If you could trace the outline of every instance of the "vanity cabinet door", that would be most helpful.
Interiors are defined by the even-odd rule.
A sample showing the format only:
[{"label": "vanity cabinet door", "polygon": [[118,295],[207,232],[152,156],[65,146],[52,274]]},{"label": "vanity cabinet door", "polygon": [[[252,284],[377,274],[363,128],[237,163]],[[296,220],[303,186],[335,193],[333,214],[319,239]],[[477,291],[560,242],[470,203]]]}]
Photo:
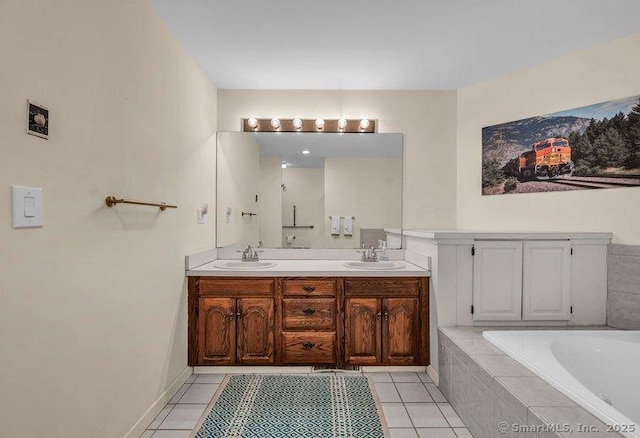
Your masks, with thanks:
[{"label": "vanity cabinet door", "polygon": [[383,308],[382,339],[382,360],[385,364],[394,365],[414,365],[419,363],[419,344],[420,334],[419,301],[417,298],[384,298],[382,308]]},{"label": "vanity cabinet door", "polygon": [[345,298],[345,358],[347,363],[357,365],[375,364],[380,363],[381,355],[381,300],[374,298]]},{"label": "vanity cabinet door", "polygon": [[241,298],[237,300],[237,324],[238,322],[237,339],[238,364],[270,364],[274,363],[274,301],[272,298]]},{"label": "vanity cabinet door", "polygon": [[200,312],[198,323],[199,340],[198,345],[198,364],[203,365],[214,365],[233,364],[236,359],[236,334],[235,299],[225,298],[210,298],[200,298],[199,306]]}]

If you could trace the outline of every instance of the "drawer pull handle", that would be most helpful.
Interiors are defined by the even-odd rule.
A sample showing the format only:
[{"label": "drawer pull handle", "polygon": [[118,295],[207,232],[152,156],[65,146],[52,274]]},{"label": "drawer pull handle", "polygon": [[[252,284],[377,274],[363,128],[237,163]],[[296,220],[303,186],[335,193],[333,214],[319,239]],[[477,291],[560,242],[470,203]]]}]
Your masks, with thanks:
[{"label": "drawer pull handle", "polygon": [[309,350],[315,346],[315,343],[313,342],[304,342],[303,345],[303,349],[308,350]]},{"label": "drawer pull handle", "polygon": [[303,290],[309,293],[313,292],[315,289],[315,287],[313,286],[303,286]]},{"label": "drawer pull handle", "polygon": [[316,309],[310,308],[306,308],[308,309],[304,309],[303,312],[307,315],[311,315],[315,313]]}]

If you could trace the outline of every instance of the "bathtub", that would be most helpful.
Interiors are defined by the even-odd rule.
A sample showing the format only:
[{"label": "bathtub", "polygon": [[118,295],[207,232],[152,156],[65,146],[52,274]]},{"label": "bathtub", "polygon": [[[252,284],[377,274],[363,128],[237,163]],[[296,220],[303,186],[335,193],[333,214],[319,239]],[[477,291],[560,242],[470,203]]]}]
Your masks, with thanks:
[{"label": "bathtub", "polygon": [[594,415],[614,431],[631,438],[640,438],[640,331],[485,331],[482,336]]}]

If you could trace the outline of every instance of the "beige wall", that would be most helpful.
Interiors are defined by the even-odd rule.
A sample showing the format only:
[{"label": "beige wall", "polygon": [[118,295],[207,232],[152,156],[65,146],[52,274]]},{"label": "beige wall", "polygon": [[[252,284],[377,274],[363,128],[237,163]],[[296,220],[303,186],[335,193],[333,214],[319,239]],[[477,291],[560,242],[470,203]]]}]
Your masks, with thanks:
[{"label": "beige wall", "polygon": [[[327,247],[336,248],[358,248],[360,244],[360,228],[397,228],[401,227],[402,197],[402,160],[397,158],[327,158],[325,162],[325,223]],[[329,216],[334,214],[342,216],[350,215],[354,217],[353,224],[353,236],[346,236],[342,233],[338,236],[330,235],[331,225]]]},{"label": "beige wall", "polygon": [[[282,193],[282,225],[293,225],[293,206],[296,205],[296,225],[301,226],[313,225],[314,229],[302,228],[292,229],[282,228],[282,242],[281,247],[286,248],[296,247],[319,248],[325,248],[324,221],[324,207],[325,201],[324,182],[325,176],[323,168],[287,168],[282,170],[282,181],[288,189]],[[286,236],[296,236],[292,244],[286,244]]]},{"label": "beige wall", "polygon": [[378,120],[380,133],[404,133],[403,224],[406,228],[450,229],[455,227],[456,219],[455,203],[456,191],[455,147],[456,95],[455,91],[267,91],[245,90],[218,90],[218,129],[222,131],[236,131],[240,129],[240,119],[244,117],[273,117],[290,118],[295,117],[354,118],[367,117]]},{"label": "beige wall", "polygon": [[260,168],[258,213],[259,241],[262,242],[262,246],[268,248],[277,248],[282,246],[282,198],[283,194],[281,186],[282,182],[281,158],[264,157],[260,159]]},{"label": "beige wall", "polygon": [[614,233],[614,242],[640,244],[640,228],[637,223],[640,212],[640,189],[633,188],[493,196],[481,196],[481,131],[482,127],[640,94],[638,75],[640,67],[640,33],[585,50],[459,91],[458,95],[457,182],[457,229],[515,231],[605,231]]},{"label": "beige wall", "polygon": [[[217,246],[242,248],[250,245],[254,247],[258,245],[258,216],[241,215],[244,213],[258,213],[258,204],[255,198],[259,190],[260,166],[260,144],[250,135],[241,135],[233,133],[218,133],[217,138],[216,160],[217,182]],[[227,212],[230,208],[231,213],[227,223]]]},{"label": "beige wall", "polygon": [[[0,433],[1,437],[122,437],[186,366],[186,298],[184,255],[211,247],[214,242],[213,213],[204,225],[196,224],[196,208],[203,202],[215,206],[213,167],[216,124],[216,91],[144,0],[88,1],[4,0],[0,17],[0,266]],[[11,184],[38,186],[44,189],[45,226],[41,229],[11,229]],[[26,98],[48,105],[51,111],[51,138],[47,141],[25,134]],[[109,210],[103,203],[107,195],[176,203],[180,208],[159,213],[158,209],[121,205]]]}]

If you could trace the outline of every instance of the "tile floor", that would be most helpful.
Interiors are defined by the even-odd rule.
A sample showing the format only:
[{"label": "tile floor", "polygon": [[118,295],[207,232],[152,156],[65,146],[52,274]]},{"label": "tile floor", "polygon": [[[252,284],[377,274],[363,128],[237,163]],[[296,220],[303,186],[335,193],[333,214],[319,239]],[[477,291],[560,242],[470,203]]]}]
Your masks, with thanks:
[{"label": "tile floor", "polygon": [[[471,438],[471,435],[448,402],[426,373],[401,372],[397,373],[364,373],[372,379],[383,409],[384,416],[390,431],[391,438]],[[154,420],[140,438],[188,438],[199,419],[224,378],[224,374],[193,374]]]}]

